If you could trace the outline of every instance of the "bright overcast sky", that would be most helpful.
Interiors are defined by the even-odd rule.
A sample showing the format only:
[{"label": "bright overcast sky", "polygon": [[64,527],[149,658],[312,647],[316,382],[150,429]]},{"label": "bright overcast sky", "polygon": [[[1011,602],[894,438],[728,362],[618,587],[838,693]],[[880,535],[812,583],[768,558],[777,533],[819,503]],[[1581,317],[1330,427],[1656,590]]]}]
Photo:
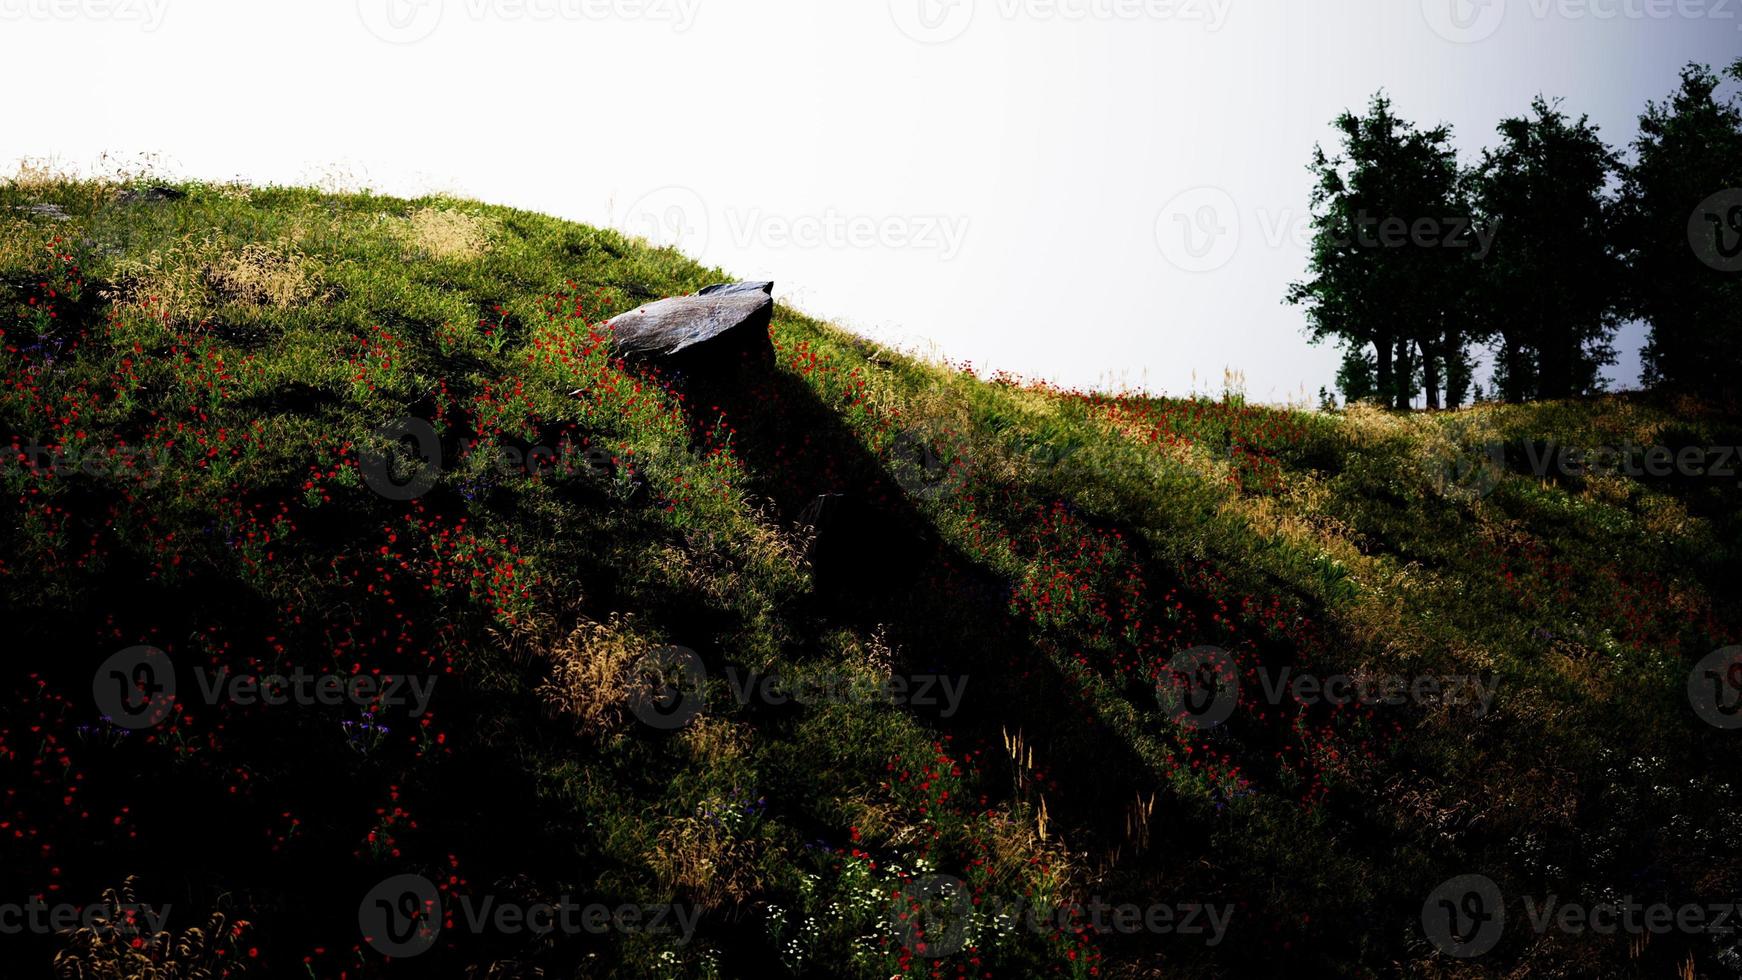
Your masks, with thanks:
[{"label": "bright overcast sky", "polygon": [[[1742,52],[1741,0],[635,0],[0,0],[0,163],[41,156],[88,170],[100,154],[158,153],[171,175],[268,183],[348,181],[398,195],[442,191],[618,227],[671,243],[740,277],[777,279],[780,298],[875,338],[1071,385],[1135,383],[1160,391],[1219,390],[1224,366],[1244,371],[1251,396],[1276,402],[1332,382],[1336,352],[1304,343],[1301,310],[1281,304],[1288,283],[1302,274],[1308,155],[1334,115],[1385,87],[1406,116],[1452,124],[1471,158],[1503,115],[1520,113],[1539,91],[1591,115],[1614,145],[1630,141],[1644,100],[1667,96],[1688,59],[1724,64]],[[1614,374],[1625,383],[1638,373],[1630,348]]]}]

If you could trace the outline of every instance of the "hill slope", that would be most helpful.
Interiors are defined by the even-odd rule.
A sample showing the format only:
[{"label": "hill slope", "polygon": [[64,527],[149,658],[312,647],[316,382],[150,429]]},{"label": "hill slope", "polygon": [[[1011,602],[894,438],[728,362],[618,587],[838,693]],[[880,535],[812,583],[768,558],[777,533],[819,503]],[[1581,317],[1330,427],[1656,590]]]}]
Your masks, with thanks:
[{"label": "hill slope", "polygon": [[[474,202],[190,184],[168,188],[25,179],[0,187],[0,437],[7,441],[0,599],[12,639],[0,723],[0,901],[88,904],[136,876],[118,903],[170,904],[166,938],[102,927],[6,936],[19,961],[97,976],[162,975],[1245,976],[1287,964],[1290,975],[1678,975],[1724,975],[1741,964],[1733,935],[1583,936],[1525,926],[1524,896],[1732,902],[1738,893],[1736,733],[1708,723],[1690,706],[1689,670],[1738,634],[1737,477],[1564,474],[1543,456],[1557,446],[1737,446],[1737,420],[1702,405],[1623,398],[1418,415],[1282,411],[1224,399],[1157,399],[1068,392],[915,361],[780,307],[772,328],[777,370],[738,387],[613,362],[598,324],[614,313],[728,277],[610,232]],[[1488,875],[1506,898],[1508,927],[1490,953],[1465,961],[1438,953],[1422,930],[1430,892],[1459,874]],[[1240,678],[1225,724],[1205,724],[1170,694],[1180,652],[1206,647]],[[608,911],[530,930],[495,910],[564,902]],[[1410,683],[1363,698],[1322,697],[1316,685],[1342,678]],[[440,466],[420,469],[393,436],[439,441]],[[443,914],[395,916],[425,882]],[[291,675],[284,698],[259,698],[247,677]]]}]

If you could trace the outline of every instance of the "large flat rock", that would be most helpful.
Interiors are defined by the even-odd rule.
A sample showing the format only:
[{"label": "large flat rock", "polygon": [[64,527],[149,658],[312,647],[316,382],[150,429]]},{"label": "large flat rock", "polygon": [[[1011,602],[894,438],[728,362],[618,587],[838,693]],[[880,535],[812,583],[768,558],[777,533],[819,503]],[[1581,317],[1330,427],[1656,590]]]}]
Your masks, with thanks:
[{"label": "large flat rock", "polygon": [[615,317],[606,322],[612,333],[614,352],[627,357],[678,358],[691,365],[705,361],[734,359],[742,353],[773,356],[767,333],[773,312],[772,283],[734,284],[757,287],[661,299]]},{"label": "large flat rock", "polygon": [[710,285],[698,291],[697,296],[725,295],[741,293],[754,293],[758,292],[772,296],[774,283],[770,281],[744,281],[746,282],[725,283]]}]

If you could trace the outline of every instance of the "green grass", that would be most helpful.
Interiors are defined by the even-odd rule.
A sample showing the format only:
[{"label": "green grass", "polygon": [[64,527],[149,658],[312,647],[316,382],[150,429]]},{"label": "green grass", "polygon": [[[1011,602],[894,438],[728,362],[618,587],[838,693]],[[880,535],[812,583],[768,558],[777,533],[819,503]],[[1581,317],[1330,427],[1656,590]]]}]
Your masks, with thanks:
[{"label": "green grass", "polygon": [[[1291,975],[1673,975],[1690,955],[1706,976],[1737,968],[1730,938],[1659,936],[1635,956],[1625,939],[1512,930],[1488,956],[1456,963],[1428,946],[1418,921],[1427,892],[1452,874],[1487,873],[1508,894],[1728,902],[1737,896],[1735,736],[1699,722],[1684,695],[1689,666],[1738,635],[1736,479],[1539,479],[1526,465],[1535,444],[1736,445],[1738,422],[1710,407],[1634,396],[1410,416],[1362,410],[1327,415],[1213,399],[1114,398],[978,376],[890,351],[781,307],[772,326],[778,370],[740,390],[612,362],[596,324],[618,311],[732,277],[616,233],[475,202],[188,184],[171,200],[120,199],[117,185],[34,178],[0,186],[0,439],[102,464],[59,474],[13,457],[4,468],[0,604],[14,640],[0,722],[2,902],[40,894],[82,905],[132,876],[139,901],[175,903],[180,931],[216,912],[249,923],[214,959],[232,973],[321,976],[471,975],[1244,976],[1287,962]],[[166,650],[188,692],[194,667],[436,676],[429,712],[193,703],[158,728],[118,732],[98,718],[90,678],[104,658],[137,643]],[[1258,669],[1493,677],[1493,710],[1245,704],[1230,724],[1204,732],[1168,720],[1152,688],[1162,664],[1197,643],[1228,648],[1255,689]],[[542,937],[448,924],[429,953],[390,961],[364,943],[356,907],[374,883],[403,872],[440,882],[450,910],[461,896],[680,905],[700,916],[694,938],[619,932]],[[937,674],[967,678],[959,711],[883,702],[739,703],[729,679],[747,672],[878,679]],[[1230,904],[1226,939],[997,922],[999,901],[1066,902]],[[695,650],[709,674],[702,718],[671,732],[635,720],[621,668],[667,643]],[[891,916],[931,873],[957,877],[981,899],[968,949],[941,957],[903,946]],[[391,451],[376,430],[408,416],[432,422],[446,461],[427,494],[400,501],[370,491],[366,459]],[[28,961],[130,976],[122,946],[75,936],[18,938]],[[491,464],[501,451],[571,445],[570,464],[537,477]],[[858,500],[811,548],[802,516],[818,494]],[[1439,478],[1471,472],[1490,443],[1504,448],[1491,484]]]}]

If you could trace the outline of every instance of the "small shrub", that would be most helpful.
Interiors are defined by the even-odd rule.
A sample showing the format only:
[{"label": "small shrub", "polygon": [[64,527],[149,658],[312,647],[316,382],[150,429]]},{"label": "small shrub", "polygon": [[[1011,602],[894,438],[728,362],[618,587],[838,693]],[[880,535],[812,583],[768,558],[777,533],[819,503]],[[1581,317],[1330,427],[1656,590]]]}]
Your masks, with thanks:
[{"label": "small shrub", "polygon": [[613,729],[622,718],[628,702],[628,692],[622,682],[625,670],[646,652],[646,646],[631,634],[630,618],[613,615],[607,623],[587,622],[579,625],[565,638],[546,652],[551,664],[550,674],[537,690],[541,699],[554,713],[571,719],[582,734],[597,735]]}]

